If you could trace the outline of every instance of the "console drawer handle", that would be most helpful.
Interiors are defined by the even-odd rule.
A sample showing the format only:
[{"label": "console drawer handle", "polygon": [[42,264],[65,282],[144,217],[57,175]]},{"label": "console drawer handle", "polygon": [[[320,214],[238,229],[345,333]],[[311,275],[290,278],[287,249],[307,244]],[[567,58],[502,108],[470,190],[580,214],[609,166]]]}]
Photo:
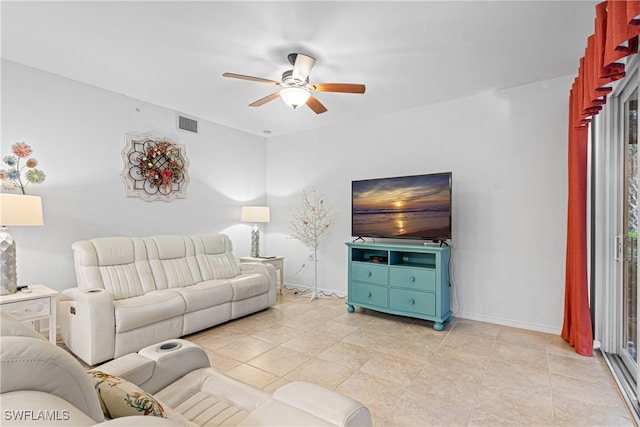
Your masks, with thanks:
[{"label": "console drawer handle", "polygon": [[372,275],[372,273],[370,270],[367,275],[369,277],[373,276]]},{"label": "console drawer handle", "polygon": [[410,282],[413,283],[414,283],[416,279],[415,276],[413,276],[410,278]]},{"label": "console drawer handle", "polygon": [[415,304],[415,301],[412,297],[409,301],[410,304],[413,305]]},{"label": "console drawer handle", "polygon": [[371,298],[372,294],[370,290],[368,293],[368,298]]}]

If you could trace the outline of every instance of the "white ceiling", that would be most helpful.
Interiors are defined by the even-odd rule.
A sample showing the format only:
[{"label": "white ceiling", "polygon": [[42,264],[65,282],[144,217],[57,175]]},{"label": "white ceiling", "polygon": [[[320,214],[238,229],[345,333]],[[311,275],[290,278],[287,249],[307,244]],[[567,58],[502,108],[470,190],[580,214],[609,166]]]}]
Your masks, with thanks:
[{"label": "white ceiling", "polygon": [[[575,74],[593,25],[596,1],[312,1],[189,1],[103,1],[33,1],[1,1],[2,58],[20,63],[260,136],[285,134],[346,122],[490,91]],[[310,77],[311,82],[366,83],[366,94],[316,93],[329,112],[317,116],[309,108],[289,109],[278,99],[258,108],[247,105],[275,91],[272,85],[221,77],[224,71],[279,80],[282,72],[291,68],[286,57],[291,52],[306,53],[318,59]]]}]

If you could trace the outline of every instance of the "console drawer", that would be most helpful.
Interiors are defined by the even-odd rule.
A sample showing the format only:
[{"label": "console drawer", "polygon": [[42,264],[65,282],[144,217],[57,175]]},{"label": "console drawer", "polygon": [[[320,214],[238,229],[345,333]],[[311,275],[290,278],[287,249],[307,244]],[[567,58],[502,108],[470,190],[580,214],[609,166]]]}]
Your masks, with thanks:
[{"label": "console drawer", "polygon": [[0,310],[10,314],[19,321],[25,321],[47,317],[50,315],[50,299],[45,297],[26,301],[21,301],[3,304],[0,306]]},{"label": "console drawer", "polygon": [[390,307],[393,309],[422,315],[433,316],[436,314],[436,295],[433,293],[399,289],[389,288],[389,297]]},{"label": "console drawer", "polygon": [[352,282],[351,288],[349,296],[350,300],[357,303],[363,303],[383,307],[388,307],[387,288],[385,287],[371,285],[363,283]]},{"label": "console drawer", "polygon": [[391,267],[390,272],[390,286],[406,287],[429,291],[435,291],[436,287],[436,274],[434,270],[422,268]]},{"label": "console drawer", "polygon": [[352,262],[351,267],[351,280],[371,283],[383,285],[387,284],[388,267],[385,265],[375,265],[371,263],[357,262]]}]

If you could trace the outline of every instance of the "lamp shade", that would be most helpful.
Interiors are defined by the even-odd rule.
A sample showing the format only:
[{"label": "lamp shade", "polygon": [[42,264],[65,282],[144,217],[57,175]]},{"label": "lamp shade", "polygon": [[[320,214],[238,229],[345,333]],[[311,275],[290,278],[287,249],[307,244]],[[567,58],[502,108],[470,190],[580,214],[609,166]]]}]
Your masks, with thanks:
[{"label": "lamp shade", "polygon": [[308,90],[298,87],[285,87],[280,92],[280,96],[287,105],[295,109],[299,106],[305,104],[310,96],[310,94]]},{"label": "lamp shade", "polygon": [[241,222],[264,223],[270,222],[270,216],[269,207],[261,206],[242,206]]},{"label": "lamp shade", "polygon": [[0,225],[5,226],[40,226],[44,225],[41,197],[39,196],[0,193]]}]

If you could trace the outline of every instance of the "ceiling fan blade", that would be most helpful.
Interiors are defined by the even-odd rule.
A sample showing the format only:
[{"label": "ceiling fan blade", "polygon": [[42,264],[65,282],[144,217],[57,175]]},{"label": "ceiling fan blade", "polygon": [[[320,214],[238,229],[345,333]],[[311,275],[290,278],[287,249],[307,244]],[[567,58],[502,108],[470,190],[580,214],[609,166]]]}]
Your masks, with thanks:
[{"label": "ceiling fan blade", "polygon": [[309,75],[315,63],[315,58],[303,54],[297,53],[295,61],[292,76],[293,79],[301,82],[305,82]]},{"label": "ceiling fan blade", "polygon": [[271,84],[277,85],[280,83],[279,82],[267,79],[256,77],[237,74],[225,72],[223,75],[225,77],[235,78],[245,80],[253,81]]},{"label": "ceiling fan blade", "polygon": [[335,83],[314,83],[316,84],[309,85],[311,90],[323,92],[332,92],[355,93],[360,93],[360,94],[365,92],[365,85],[361,84]]},{"label": "ceiling fan blade", "polygon": [[260,106],[277,98],[280,96],[280,92],[276,92],[272,94],[271,94],[260,99],[250,104],[249,105],[249,106],[256,107]]},{"label": "ceiling fan blade", "polygon": [[310,96],[307,101],[306,104],[317,114],[321,114],[327,111],[326,107],[316,98],[314,96]]}]

